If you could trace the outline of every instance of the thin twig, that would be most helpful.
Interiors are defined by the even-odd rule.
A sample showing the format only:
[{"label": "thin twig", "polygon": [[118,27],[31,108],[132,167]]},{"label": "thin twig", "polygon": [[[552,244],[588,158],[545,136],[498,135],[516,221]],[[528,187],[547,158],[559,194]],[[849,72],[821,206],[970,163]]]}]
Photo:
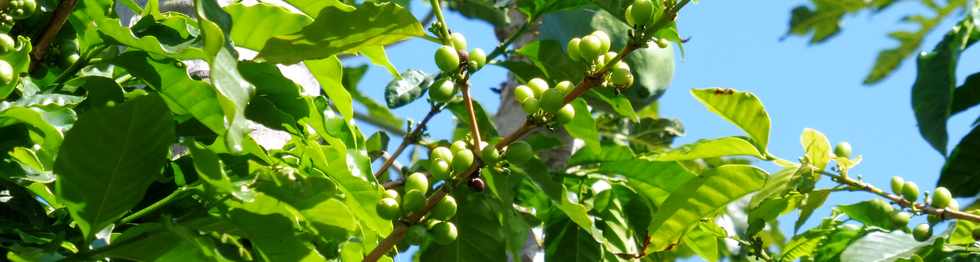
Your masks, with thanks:
[{"label": "thin twig", "polygon": [[903,207],[915,210],[920,210],[929,214],[935,215],[942,219],[957,219],[966,220],[974,222],[980,222],[980,216],[974,214],[946,208],[935,208],[923,203],[909,201],[902,197],[894,194],[891,194],[870,184],[860,181],[852,179],[848,177],[824,171],[819,171],[819,173],[832,178],[835,182],[849,186],[854,189],[875,194],[887,199]]},{"label": "thin twig", "polygon": [[374,178],[379,178],[383,174],[394,164],[394,162],[402,153],[406,149],[408,145],[414,143],[421,135],[429,121],[437,114],[441,111],[441,107],[433,106],[420,123],[415,127],[413,131],[404,137],[402,142],[399,146],[374,174]]},{"label": "thin twig", "polygon": [[60,3],[56,9],[51,19],[39,39],[37,39],[33,45],[33,49],[31,56],[32,61],[30,65],[30,71],[36,70],[37,66],[41,63],[46,52],[51,43],[58,34],[76,5],[77,1],[75,0],[65,0]]}]

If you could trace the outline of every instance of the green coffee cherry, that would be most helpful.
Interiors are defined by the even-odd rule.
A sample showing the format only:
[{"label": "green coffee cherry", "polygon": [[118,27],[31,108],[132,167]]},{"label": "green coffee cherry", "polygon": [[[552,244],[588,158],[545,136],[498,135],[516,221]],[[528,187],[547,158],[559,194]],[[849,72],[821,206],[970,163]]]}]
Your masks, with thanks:
[{"label": "green coffee cherry", "polygon": [[451,152],[454,154],[459,151],[468,151],[469,147],[466,141],[460,140],[456,140],[458,141],[453,142],[450,147]]},{"label": "green coffee cherry", "polygon": [[656,43],[659,48],[667,48],[669,44],[669,42],[668,40],[663,38],[660,38],[656,40]]},{"label": "green coffee cherry", "polygon": [[28,18],[34,14],[37,8],[37,4],[35,0],[9,0],[9,9],[7,10],[10,16],[17,20],[25,19]]},{"label": "green coffee cherry", "polygon": [[581,39],[576,37],[577,38],[573,38],[568,42],[567,49],[568,56],[574,61],[578,61],[582,59],[582,58],[579,47],[581,42]]},{"label": "green coffee cherry", "polygon": [[946,208],[946,209],[955,211],[959,211],[960,209],[960,207],[958,201],[955,199],[951,199],[949,203]]},{"label": "green coffee cherry", "polygon": [[386,220],[390,220],[394,219],[398,217],[400,213],[400,208],[397,200],[390,198],[381,198],[376,206],[376,210],[379,216]]},{"label": "green coffee cherry", "polygon": [[916,241],[922,242],[928,240],[932,235],[932,231],[931,227],[927,224],[918,224],[913,230],[913,236]]},{"label": "green coffee cherry", "polygon": [[537,99],[533,98],[529,98],[524,101],[521,104],[522,107],[527,114],[532,114],[536,112],[539,108],[539,102]]},{"label": "green coffee cherry", "polygon": [[11,83],[14,79],[15,75],[14,74],[14,70],[10,64],[6,61],[4,60],[0,60],[0,84],[7,84]]},{"label": "green coffee cherry", "polygon": [[431,160],[430,165],[430,171],[433,176],[434,180],[443,180],[448,179],[451,171],[451,167],[448,161],[443,160],[439,159],[437,160]]},{"label": "green coffee cherry", "polygon": [[522,141],[517,141],[508,146],[504,156],[505,159],[511,162],[518,163],[518,164],[523,163],[530,159],[534,153],[533,149],[529,143]]},{"label": "green coffee cherry", "polygon": [[892,206],[881,199],[873,199],[872,202],[876,208],[877,208],[884,213],[889,213],[893,212],[893,208]]},{"label": "green coffee cherry", "polygon": [[442,160],[447,162],[451,162],[453,157],[453,152],[449,148],[440,146],[432,150],[431,154],[430,159],[435,160]]},{"label": "green coffee cherry", "polygon": [[545,91],[546,91],[550,88],[548,83],[544,79],[538,78],[534,78],[529,81],[528,82],[527,84],[531,89],[533,91],[536,98],[542,98]]},{"label": "green coffee cherry", "polygon": [[397,201],[400,201],[400,194],[395,190],[393,189],[389,189],[385,191],[382,197],[385,198],[391,198]]},{"label": "green coffee cherry", "polygon": [[611,46],[611,40],[608,34],[603,31],[596,30],[591,34],[596,37],[600,42],[600,46],[599,53],[606,53],[610,50]]},{"label": "green coffee cherry", "polygon": [[893,176],[891,180],[891,188],[893,193],[900,196],[903,194],[902,191],[902,187],[904,186],[905,182],[903,178],[898,176]]},{"label": "green coffee cherry", "polygon": [[897,212],[892,215],[892,221],[894,225],[898,228],[902,228],[906,226],[909,222],[911,218],[911,214],[907,212]]},{"label": "green coffee cherry", "polygon": [[575,115],[575,110],[573,106],[569,104],[567,104],[561,108],[556,114],[558,122],[562,124],[568,123],[569,122],[574,119]]},{"label": "green coffee cherry", "polygon": [[929,214],[928,216],[927,214],[927,220],[928,224],[933,225],[934,225],[942,221],[942,219],[938,216],[933,214]]},{"label": "green coffee cherry", "polygon": [[417,190],[424,194],[426,193],[429,187],[429,183],[427,178],[425,174],[416,172],[417,173],[413,173],[406,178],[404,186],[405,186],[405,190],[409,191],[413,190]]},{"label": "green coffee cherry", "polygon": [[937,187],[934,191],[932,197],[931,206],[935,208],[940,208],[938,209],[946,208],[950,203],[952,199],[952,195],[948,189],[944,187]]},{"label": "green coffee cherry", "polygon": [[452,47],[448,46],[443,46],[436,50],[435,59],[437,65],[442,71],[447,72],[455,72],[459,65],[460,59],[456,51]]},{"label": "green coffee cherry", "polygon": [[526,100],[530,98],[535,98],[534,92],[529,86],[525,85],[520,85],[516,87],[515,88],[514,92],[515,99],[518,103],[522,103]]},{"label": "green coffee cherry", "polygon": [[841,142],[836,145],[834,149],[834,154],[839,157],[850,158],[852,152],[852,148],[850,144],[849,143],[845,141],[846,142]]},{"label": "green coffee cherry", "polygon": [[458,32],[455,32],[450,35],[451,42],[453,46],[457,50],[462,51],[467,49],[467,41],[464,35]]},{"label": "green coffee cherry", "polygon": [[603,45],[602,41],[597,36],[593,35],[587,35],[589,36],[582,37],[579,46],[579,51],[582,57],[586,61],[594,61],[602,54],[606,52],[602,50]]},{"label": "green coffee cherry", "polygon": [[0,53],[6,53],[15,50],[16,41],[8,34],[4,33],[0,33]]},{"label": "green coffee cherry", "polygon": [[499,151],[494,146],[490,145],[488,145],[481,150],[481,158],[484,162],[492,164],[497,162],[500,158],[501,157]]},{"label": "green coffee cherry", "polygon": [[631,77],[632,79],[632,74],[629,67],[626,63],[621,61],[614,66],[611,71],[610,76],[610,80],[614,85],[619,86],[626,86],[632,82]]},{"label": "green coffee cherry", "polygon": [[428,238],[429,234],[425,227],[419,224],[410,226],[406,235],[405,239],[408,243],[415,244],[421,244],[424,239]]},{"label": "green coffee cherry", "polygon": [[574,89],[574,86],[572,82],[565,80],[567,81],[562,81],[558,83],[555,87],[555,89],[559,90],[563,93],[567,94]]},{"label": "green coffee cherry", "polygon": [[474,160],[474,156],[471,150],[464,149],[455,152],[454,155],[452,165],[453,169],[457,172],[461,172],[469,169],[472,165]]},{"label": "green coffee cherry", "polygon": [[905,199],[911,202],[915,202],[918,199],[919,191],[917,184],[911,181],[906,181],[902,187],[902,194]]},{"label": "green coffee cherry", "polygon": [[633,4],[632,4],[627,8],[626,13],[627,20],[631,26],[642,25],[646,25],[650,20],[652,16],[654,8],[653,4],[651,0],[635,0]]},{"label": "green coffee cherry", "polygon": [[431,234],[433,237],[434,242],[439,244],[444,245],[451,243],[456,240],[458,235],[456,227],[453,223],[444,221],[438,223],[432,227]]},{"label": "green coffee cherry", "polygon": [[421,191],[413,189],[406,192],[402,198],[402,208],[406,213],[411,212],[415,212],[419,210],[425,206],[426,200],[425,194]]},{"label": "green coffee cherry", "polygon": [[473,48],[469,53],[469,58],[471,62],[476,62],[476,64],[475,68],[479,69],[483,67],[486,63],[487,55],[483,49],[479,48]]},{"label": "green coffee cherry", "polygon": [[429,91],[429,95],[430,99],[436,102],[444,103],[450,99],[454,95],[455,91],[455,82],[448,80],[443,80],[438,83],[432,86]]},{"label": "green coffee cherry", "polygon": [[564,99],[566,94],[556,88],[554,89],[549,89],[545,91],[542,98],[540,102],[540,107],[546,112],[554,113],[558,111],[564,104]]},{"label": "green coffee cherry", "polygon": [[440,220],[448,220],[452,218],[456,214],[457,210],[457,204],[455,199],[451,195],[447,195],[435,205],[429,214],[429,218]]},{"label": "green coffee cherry", "polygon": [[602,65],[605,66],[605,64],[611,63],[618,55],[618,53],[613,51],[610,51],[600,57],[602,57]]}]

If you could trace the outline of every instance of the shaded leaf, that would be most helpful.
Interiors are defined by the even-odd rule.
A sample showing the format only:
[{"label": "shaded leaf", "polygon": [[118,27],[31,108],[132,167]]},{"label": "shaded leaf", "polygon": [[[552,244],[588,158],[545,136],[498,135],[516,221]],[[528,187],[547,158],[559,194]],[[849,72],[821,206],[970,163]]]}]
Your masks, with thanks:
[{"label": "shaded leaf", "polygon": [[577,99],[569,103],[575,108],[575,115],[573,119],[563,125],[565,129],[572,138],[582,139],[587,147],[594,151],[600,151],[601,147],[599,143],[599,136],[595,121],[586,102],[582,99]]},{"label": "shaded leaf", "polygon": [[433,82],[433,77],[420,70],[414,69],[409,69],[402,73],[399,78],[394,79],[388,83],[385,89],[385,98],[388,108],[397,108],[408,104],[420,98],[423,94]]},{"label": "shaded leaf", "polygon": [[950,115],[956,114],[966,110],[980,103],[980,73],[976,73],[967,77],[964,83],[954,91]]},{"label": "shaded leaf", "polygon": [[920,248],[929,245],[930,241],[920,242],[915,240],[907,233],[897,230],[890,232],[872,232],[853,242],[841,253],[840,258],[842,262],[864,262],[893,261],[899,258],[907,258]]},{"label": "shaded leaf", "polygon": [[961,197],[975,196],[980,190],[980,158],[980,126],[973,128],[959,143],[953,150],[943,167],[937,185],[947,187],[954,196]]}]

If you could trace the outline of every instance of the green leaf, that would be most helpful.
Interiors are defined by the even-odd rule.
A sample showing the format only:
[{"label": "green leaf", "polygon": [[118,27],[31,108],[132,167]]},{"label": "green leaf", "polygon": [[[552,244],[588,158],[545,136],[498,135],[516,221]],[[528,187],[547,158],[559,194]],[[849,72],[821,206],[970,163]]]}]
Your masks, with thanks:
[{"label": "green leaf", "polygon": [[871,232],[858,240],[853,242],[841,253],[840,258],[842,262],[866,262],[893,261],[900,258],[908,258],[917,250],[922,247],[929,245],[932,241],[921,242],[914,240],[910,234],[898,230],[890,232]]},{"label": "green leaf", "polygon": [[376,46],[366,46],[359,49],[358,52],[366,57],[374,64],[380,66],[384,68],[393,76],[397,78],[401,77],[397,69],[390,61],[387,55],[385,48],[381,44]]},{"label": "green leaf", "polygon": [[814,233],[810,234],[802,234],[795,237],[782,248],[782,252],[779,257],[778,261],[795,261],[799,258],[806,257],[813,257],[813,254],[821,243],[822,243],[826,235],[818,233]]},{"label": "green leaf", "polygon": [[[616,94],[610,89],[597,89],[593,88],[586,93],[589,97],[605,103],[609,108],[605,110],[614,112],[625,118],[633,120],[638,119],[638,117],[630,101],[627,97]],[[596,103],[592,104],[596,106]]]},{"label": "green leaf", "polygon": [[62,108],[60,109],[46,110],[34,107],[26,107],[16,106],[5,108],[2,104],[6,102],[0,102],[0,127],[4,127],[20,123],[23,123],[31,127],[31,143],[42,145],[38,157],[41,158],[41,162],[48,165],[54,161],[55,157],[58,153],[63,140],[63,128],[58,124],[70,126],[74,122],[76,117],[74,111]]},{"label": "green leaf", "polygon": [[219,194],[225,194],[230,193],[236,190],[230,179],[225,172],[224,167],[218,155],[197,142],[185,143],[191,154],[195,171],[202,180]]},{"label": "green leaf", "polygon": [[245,116],[245,110],[251,95],[255,92],[255,87],[241,76],[237,65],[238,61],[237,54],[231,45],[231,39],[229,38],[231,17],[221,9],[214,0],[196,0],[196,4],[198,20],[204,42],[205,59],[210,66],[209,79],[218,95],[218,101],[223,110],[227,127],[227,132],[223,134],[226,146],[233,152],[239,152],[243,150],[242,139],[248,133],[247,120]]},{"label": "green leaf", "polygon": [[568,166],[607,162],[635,159],[635,155],[629,147],[615,144],[604,144],[600,150],[593,150],[587,147],[584,147],[574,153],[568,161]]},{"label": "green leaf", "polygon": [[184,68],[179,67],[180,62],[173,59],[153,59],[148,53],[136,51],[124,53],[115,58],[113,63],[124,68],[135,77],[140,79],[150,87],[156,90],[164,100],[171,111],[176,115],[191,115],[204,125],[217,134],[224,134],[227,129],[223,110],[219,104],[216,92],[208,83],[192,79]]},{"label": "green leaf", "polygon": [[719,260],[719,238],[725,237],[725,231],[717,225],[711,222],[699,222],[690,230],[684,234],[684,244],[706,261],[715,262]]},{"label": "green leaf", "polygon": [[569,219],[563,218],[559,218],[545,226],[545,261],[604,261],[602,244],[593,239],[586,230],[581,229]]},{"label": "green leaf", "polygon": [[171,145],[175,140],[174,122],[162,99],[155,95],[147,95],[113,107],[97,108],[84,113],[67,134],[53,169],[57,175],[56,192],[87,240],[91,240],[96,232],[109,225],[139,203],[148,187],[161,172]]},{"label": "green leaf", "polygon": [[871,1],[853,0],[845,0],[841,1],[829,0],[811,0],[813,7],[802,5],[795,7],[791,12],[791,16],[789,24],[789,29],[786,33],[786,35],[806,36],[812,33],[810,40],[810,44],[825,42],[840,32],[840,26],[845,15],[850,15],[855,14],[865,9],[871,9],[875,11],[880,11],[891,4],[894,0],[875,0]]},{"label": "green leaf", "polygon": [[783,169],[773,174],[767,181],[765,185],[758,193],[754,194],[749,204],[749,208],[755,208],[766,199],[783,195],[790,190],[795,189],[795,183],[790,183],[795,181],[797,174],[800,169],[797,167]]},{"label": "green leaf", "polygon": [[242,203],[235,200],[224,201],[228,208],[226,215],[231,223],[240,231],[242,235],[249,240],[258,252],[258,256],[267,261],[321,261],[325,260],[312,243],[304,240],[304,236],[295,229],[303,227],[298,223],[303,220],[303,216],[296,210],[285,203],[262,193],[257,193],[253,202]]},{"label": "green leaf", "polygon": [[544,75],[545,79],[578,81],[583,78],[582,67],[569,59],[562,51],[562,46],[559,41],[551,40],[540,40],[528,43],[517,50],[517,53],[529,59]]},{"label": "green leaf", "polygon": [[456,190],[454,194],[459,206],[457,215],[451,220],[456,226],[458,233],[457,239],[449,244],[443,245],[432,243],[421,252],[420,261],[507,261],[507,256],[503,226],[497,216],[506,210],[496,202],[478,193],[470,193],[468,188],[463,187]]},{"label": "green leaf", "polygon": [[800,209],[799,217],[794,225],[794,231],[798,231],[809,218],[817,208],[820,208],[827,199],[832,191],[828,189],[822,190],[815,190],[808,193],[806,199],[803,204],[799,207]]},{"label": "green leaf", "polygon": [[980,73],[974,73],[966,78],[965,82],[954,91],[950,115],[954,115],[964,111],[980,103]]},{"label": "green leaf", "polygon": [[539,189],[539,191],[547,195],[553,204],[580,227],[590,234],[595,240],[600,241],[603,239],[602,233],[598,231],[593,222],[593,218],[588,214],[589,209],[572,197],[562,183],[561,176],[552,175],[545,163],[536,158],[532,158],[522,166],[512,166],[512,170],[517,173],[525,175],[531,178],[534,183]]},{"label": "green leaf", "polygon": [[868,226],[874,226],[884,228],[892,228],[891,213],[884,210],[874,203],[874,199],[869,201],[864,201],[849,205],[838,206],[837,209],[841,211],[850,218],[854,220],[862,223]]},{"label": "green leaf", "polygon": [[[238,64],[238,68],[244,78],[255,85],[256,91],[249,106],[246,110],[246,115],[250,119],[272,128],[282,129],[286,126],[294,127],[297,120],[309,116],[309,109],[302,97],[302,87],[284,76],[280,70],[274,64],[249,62],[242,62]],[[257,101],[264,101],[273,108],[257,108]],[[269,116],[274,112],[284,116]]]},{"label": "green leaf", "polygon": [[898,41],[900,46],[880,51],[871,70],[864,80],[863,84],[876,84],[896,70],[900,66],[904,59],[918,50],[922,42],[926,36],[948,16],[966,4],[967,0],[952,0],[947,2],[946,6],[932,8],[937,11],[934,17],[927,17],[920,15],[912,15],[904,20],[916,24],[920,27],[915,32],[905,31],[898,31],[890,33],[889,37]]},{"label": "green leaf", "polygon": [[414,69],[409,69],[402,73],[399,78],[393,80],[386,85],[385,92],[385,98],[388,108],[397,108],[408,104],[420,98],[423,94],[433,82],[433,77],[420,70]]},{"label": "green leaf", "polygon": [[[477,122],[481,135],[486,138],[499,136],[496,129],[489,115],[477,101],[472,101],[476,117]],[[455,101],[448,104],[447,107],[457,119],[457,126],[465,127],[466,133],[464,134],[454,134],[454,138],[459,139],[463,135],[470,135],[469,129],[470,125],[469,114],[463,101]]]},{"label": "green leaf", "polygon": [[586,146],[595,152],[599,152],[601,148],[599,141],[599,136],[595,121],[589,109],[587,104],[584,100],[579,98],[569,103],[575,108],[575,115],[573,119],[563,125],[566,131],[574,138],[580,139],[584,141]]},{"label": "green leaf", "polygon": [[0,60],[8,62],[13,69],[11,75],[15,77],[8,83],[4,84],[0,83],[0,99],[7,98],[13,91],[20,81],[20,75],[28,72],[31,60],[30,55],[32,48],[30,38],[23,36],[17,36],[15,49],[3,54],[0,54]]},{"label": "green leaf", "polygon": [[769,139],[770,129],[770,120],[769,116],[761,102],[754,94],[742,91],[733,91],[729,89],[713,88],[695,89],[691,90],[692,95],[712,112],[718,115],[737,126],[747,133],[762,153],[767,154],[767,147]]},{"label": "green leaf", "polygon": [[[264,3],[259,3],[251,5],[246,5],[239,3],[235,3],[224,7],[224,9],[232,18],[235,24],[230,33],[232,40],[236,45],[254,50],[261,50],[269,39],[275,36],[280,35],[290,34],[298,32],[306,26],[313,22],[313,19],[308,16],[294,13],[283,7],[274,4]],[[325,0],[321,2],[329,2]]]},{"label": "green leaf", "polygon": [[968,16],[944,36],[943,40],[930,52],[924,52],[919,55],[917,61],[917,76],[912,88],[912,103],[920,133],[929,144],[943,155],[947,156],[948,133],[946,123],[951,114],[954,93],[956,88],[956,69],[961,52],[980,39],[980,30],[974,22],[973,18]]},{"label": "green leaf", "polygon": [[352,11],[355,9],[354,6],[349,5],[340,0],[286,0],[284,1],[295,7],[305,14],[309,16],[315,16],[320,13],[321,10],[328,7],[336,8],[336,9],[344,11]]},{"label": "green leaf", "polygon": [[663,153],[643,158],[659,161],[670,161],[691,160],[720,157],[725,156],[752,156],[761,159],[766,159],[761,152],[745,137],[725,137],[717,139],[705,139],[699,140],[691,144],[687,144]]},{"label": "green leaf", "polygon": [[[119,19],[113,18],[102,18],[96,20],[97,28],[104,38],[110,39],[114,42],[127,47],[156,55],[164,56],[180,60],[193,59],[203,59],[206,55],[203,49],[194,41],[189,39],[174,43],[170,42],[162,43],[160,37],[152,35],[138,36],[129,28],[122,25]],[[182,19],[189,20],[191,19],[183,15],[174,15],[173,19]],[[153,19],[151,17],[143,19]],[[188,24],[193,22],[186,21]]]},{"label": "green leaf", "polygon": [[494,0],[451,0],[447,2],[447,7],[451,10],[455,11],[468,18],[482,20],[491,24],[495,27],[505,26],[511,23],[508,14],[508,9],[504,6],[498,6]]},{"label": "green leaf", "polygon": [[421,25],[409,11],[395,4],[385,3],[367,2],[356,10],[352,11],[346,11],[332,6],[321,9],[313,23],[305,27],[298,33],[278,36],[271,38],[261,50],[259,57],[274,63],[292,64],[305,60],[313,60],[327,58],[345,52],[350,52],[362,47],[388,45],[408,38],[421,36],[425,34]]},{"label": "green leaf", "polygon": [[827,137],[822,133],[814,129],[809,128],[805,128],[800,138],[800,142],[804,150],[806,156],[810,163],[818,170],[824,170],[831,159],[831,146]]},{"label": "green leaf", "polygon": [[767,223],[774,221],[780,215],[793,209],[799,200],[799,194],[794,194],[792,195],[788,194],[783,196],[768,198],[760,203],[757,207],[752,208],[748,216],[747,222],[749,226],[746,230],[746,235],[750,236],[754,236],[763,230]]},{"label": "green leaf", "polygon": [[[213,255],[221,256],[214,253],[208,254],[202,251],[206,250],[212,252],[217,251],[201,245],[201,239],[187,239],[174,231],[178,230],[175,225],[166,226],[159,223],[142,223],[123,232],[118,236],[114,236],[112,240],[116,248],[106,252],[105,257],[139,261],[177,259],[208,260],[221,260]],[[214,248],[212,242],[210,248]],[[188,230],[182,227],[183,230]]]},{"label": "green leaf", "polygon": [[980,125],[972,129],[959,143],[953,150],[943,167],[938,182],[938,186],[943,186],[948,188],[954,196],[961,197],[976,196],[980,191]]},{"label": "green leaf", "polygon": [[337,57],[333,56],[325,59],[304,61],[304,63],[316,79],[321,86],[322,91],[327,94],[333,104],[345,119],[353,119],[353,111],[352,98],[349,92],[342,86],[343,72],[343,67],[342,63]]},{"label": "green leaf", "polygon": [[508,70],[521,82],[527,82],[536,77],[545,76],[544,72],[533,64],[525,61],[506,60],[497,62],[491,64],[504,68]]},{"label": "green leaf", "polygon": [[677,162],[659,162],[636,159],[618,161],[601,163],[599,166],[599,172],[604,174],[615,175],[621,175],[626,177],[629,185],[647,198],[655,201],[659,203],[663,201],[665,196],[677,190],[693,179],[698,177],[686,169]]},{"label": "green leaf", "polygon": [[685,231],[703,218],[707,218],[729,203],[747,194],[762,188],[767,178],[766,172],[758,168],[746,165],[726,165],[707,170],[698,177],[689,181],[669,196],[654,215],[648,228],[651,241],[647,251],[661,251],[677,241]]}]

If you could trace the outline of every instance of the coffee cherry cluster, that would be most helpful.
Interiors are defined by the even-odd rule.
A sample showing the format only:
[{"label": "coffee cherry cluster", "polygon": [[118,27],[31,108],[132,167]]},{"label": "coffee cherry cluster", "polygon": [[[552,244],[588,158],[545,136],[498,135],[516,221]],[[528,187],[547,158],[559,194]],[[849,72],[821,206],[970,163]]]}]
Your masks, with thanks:
[{"label": "coffee cherry cluster", "polygon": [[[405,178],[403,189],[405,193],[400,197],[399,192],[393,189],[386,190],[376,206],[377,212],[382,218],[391,220],[399,217],[403,214],[417,212],[425,206],[427,193],[430,185],[427,176],[422,173],[414,173]],[[429,227],[414,226],[409,229],[409,242],[418,243],[430,234],[436,242],[442,244],[447,244],[455,240],[457,235],[455,225],[447,221],[454,217],[457,211],[457,203],[451,195],[445,195],[430,211],[426,218],[430,223]]]},{"label": "coffee cherry cluster", "polygon": [[627,7],[625,16],[628,24],[634,27],[638,27],[647,25],[651,21],[653,20],[654,12],[654,3],[650,0],[635,0],[632,4]]},{"label": "coffee cherry cluster", "polygon": [[[960,207],[958,202],[952,196],[951,192],[946,187],[937,187],[928,201],[929,206],[938,209],[943,209],[953,211],[958,211]],[[915,202],[918,198],[920,192],[917,184],[911,181],[906,181],[901,177],[897,176],[893,176],[891,180],[891,188],[893,193],[900,196],[910,202]],[[932,235],[932,231],[931,227],[945,219],[934,214],[928,214],[927,219],[928,223],[919,224],[912,231],[914,238],[919,241],[927,241]],[[908,223],[910,215],[896,216],[892,217],[895,224],[903,226]]]},{"label": "coffee cherry cluster", "polygon": [[486,63],[487,54],[481,48],[475,48],[466,53],[467,41],[464,35],[457,32],[450,34],[450,41],[449,45],[445,45],[438,48],[435,54],[435,61],[439,69],[444,72],[453,73],[458,71],[461,61],[467,61],[467,66],[475,70],[483,67]]},{"label": "coffee cherry cluster", "polygon": [[[622,88],[631,87],[634,81],[634,77],[628,64],[622,61],[615,61],[618,56],[617,52],[610,51],[611,41],[608,34],[602,31],[597,30],[589,35],[579,38],[577,37],[570,40],[567,47],[569,57],[574,61],[581,61],[586,63],[589,68],[588,73],[597,73],[598,70],[605,68],[609,65],[609,74],[605,76],[603,86],[612,86]],[[615,62],[615,64],[608,64]]]},{"label": "coffee cherry cluster", "polygon": [[0,2],[0,32],[9,32],[13,27],[16,20],[21,20],[26,19],[34,15],[38,8],[36,0],[5,0]]},{"label": "coffee cherry cluster", "polygon": [[547,121],[555,120],[559,123],[566,123],[572,120],[575,115],[574,107],[565,103],[565,97],[572,91],[573,87],[572,83],[568,81],[560,82],[552,89],[546,80],[539,78],[533,78],[525,85],[520,85],[515,88],[515,99],[522,107],[528,115],[544,117]]}]

